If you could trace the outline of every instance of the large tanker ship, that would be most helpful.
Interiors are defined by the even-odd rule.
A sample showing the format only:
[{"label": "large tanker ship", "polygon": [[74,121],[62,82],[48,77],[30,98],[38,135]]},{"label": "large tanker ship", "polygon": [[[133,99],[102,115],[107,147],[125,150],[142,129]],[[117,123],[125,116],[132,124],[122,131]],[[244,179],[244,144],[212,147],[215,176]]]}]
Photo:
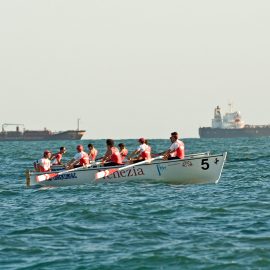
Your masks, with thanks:
[{"label": "large tanker ship", "polygon": [[[59,140],[80,140],[85,133],[87,131],[83,130],[79,130],[79,126],[77,130],[69,130],[65,131],[53,132],[45,128],[43,129],[45,130],[29,130],[25,129],[23,124],[6,124],[6,123],[2,125],[2,130],[0,133],[0,141],[38,141]],[[16,126],[16,130],[14,131],[6,131],[6,127],[12,125]]]},{"label": "large tanker ship", "polygon": [[232,111],[232,106],[233,105],[229,104],[230,108],[230,112],[226,113],[222,118],[221,110],[219,106],[216,107],[214,111],[214,117],[212,120],[212,127],[200,127],[199,132],[200,138],[224,138],[247,137],[261,137],[270,136],[270,125],[249,125],[245,124],[243,120],[239,111]]}]

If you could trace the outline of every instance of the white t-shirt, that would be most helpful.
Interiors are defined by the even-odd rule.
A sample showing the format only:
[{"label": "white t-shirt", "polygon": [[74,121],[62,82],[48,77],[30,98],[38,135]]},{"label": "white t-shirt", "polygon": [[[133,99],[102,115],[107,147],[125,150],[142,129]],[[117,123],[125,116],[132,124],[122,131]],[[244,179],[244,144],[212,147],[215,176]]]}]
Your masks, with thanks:
[{"label": "white t-shirt", "polygon": [[75,154],[74,159],[77,160],[81,160],[79,159],[83,158],[83,152],[78,152],[80,153]]},{"label": "white t-shirt", "polygon": [[145,144],[141,144],[137,149],[137,152],[138,150],[141,154],[143,152],[147,149],[147,145]]},{"label": "white t-shirt", "polygon": [[176,151],[180,146],[181,143],[180,140],[177,140],[173,143],[172,144],[170,147],[170,150],[173,151],[175,152],[170,153],[171,158],[172,157],[176,157]]},{"label": "white t-shirt", "polygon": [[179,146],[179,142],[175,141],[175,142],[171,144],[170,149],[171,151],[175,151]]},{"label": "white t-shirt", "polygon": [[47,158],[41,158],[38,162],[39,165],[44,168],[45,171],[49,170],[51,166],[51,161]]}]

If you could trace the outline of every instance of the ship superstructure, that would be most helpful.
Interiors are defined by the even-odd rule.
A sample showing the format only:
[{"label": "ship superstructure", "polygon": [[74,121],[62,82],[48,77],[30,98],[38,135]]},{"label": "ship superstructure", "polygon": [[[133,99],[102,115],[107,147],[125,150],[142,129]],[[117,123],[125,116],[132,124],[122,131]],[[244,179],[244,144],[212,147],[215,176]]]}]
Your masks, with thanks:
[{"label": "ship superstructure", "polygon": [[238,111],[232,112],[232,104],[229,104],[230,108],[230,112],[227,112],[222,118],[221,111],[221,110],[219,106],[216,107],[214,111],[214,119],[212,119],[212,128],[234,129],[244,128],[245,125],[240,112]]},{"label": "ship superstructure", "polygon": [[203,127],[199,128],[199,134],[201,138],[222,138],[245,137],[257,137],[270,136],[270,125],[246,125],[242,119],[241,113],[238,111],[232,111],[232,103],[229,104],[230,110],[222,117],[221,109],[218,105],[214,111],[214,117],[212,120],[212,127]]}]

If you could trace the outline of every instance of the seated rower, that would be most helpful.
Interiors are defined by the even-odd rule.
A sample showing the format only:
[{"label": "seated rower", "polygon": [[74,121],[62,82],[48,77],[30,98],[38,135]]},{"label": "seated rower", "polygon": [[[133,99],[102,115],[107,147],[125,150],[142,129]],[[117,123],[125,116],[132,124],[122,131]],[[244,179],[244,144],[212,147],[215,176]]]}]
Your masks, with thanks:
[{"label": "seated rower", "polygon": [[[138,148],[134,151],[133,151],[129,157],[129,159],[131,163],[135,163],[146,160],[151,159],[151,147],[145,143],[147,141],[143,138],[140,138],[138,141],[140,144]],[[131,158],[135,155],[139,155],[135,158]]]},{"label": "seated rower", "polygon": [[88,152],[90,163],[93,162],[95,162],[95,160],[97,156],[98,152],[97,149],[94,148],[93,144],[88,144],[88,146],[89,152]]},{"label": "seated rower", "polygon": [[152,149],[147,139],[145,139],[145,144],[149,147],[149,151],[150,151],[152,157]]},{"label": "seated rower", "polygon": [[125,144],[121,143],[118,144],[118,145],[120,153],[122,160],[123,163],[126,158],[128,154],[128,150],[125,146]]},{"label": "seated rower", "polygon": [[51,152],[49,150],[45,150],[43,156],[43,158],[39,159],[37,163],[35,161],[34,164],[35,170],[39,172],[46,172],[51,171],[51,160],[50,162]]},{"label": "seated rower", "polygon": [[122,165],[122,159],[119,151],[117,147],[114,146],[114,142],[112,139],[108,139],[106,140],[107,150],[102,160],[102,162],[104,165],[105,166],[113,166]]},{"label": "seated rower", "polygon": [[83,166],[89,165],[89,157],[87,153],[82,150],[84,150],[82,145],[78,145],[76,148],[78,153],[74,156],[74,158],[67,163],[66,169],[70,169]]},{"label": "seated rower", "polygon": [[52,165],[63,165],[62,160],[63,153],[64,155],[66,152],[66,148],[64,147],[60,147],[60,151],[57,153],[52,155],[50,159],[51,159],[52,162],[53,160]]},{"label": "seated rower", "polygon": [[172,144],[171,145],[169,149],[164,152],[164,159],[172,160],[175,159],[184,159],[185,155],[185,148],[184,143],[180,140],[177,132],[172,132],[171,135],[170,139]]}]

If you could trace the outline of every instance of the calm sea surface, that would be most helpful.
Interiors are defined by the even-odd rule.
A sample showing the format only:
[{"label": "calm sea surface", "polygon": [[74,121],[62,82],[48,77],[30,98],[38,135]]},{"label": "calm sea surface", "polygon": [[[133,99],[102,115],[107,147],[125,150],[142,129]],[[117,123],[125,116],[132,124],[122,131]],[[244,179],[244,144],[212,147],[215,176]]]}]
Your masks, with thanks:
[{"label": "calm sea surface", "polygon": [[[214,153],[228,152],[228,157],[219,184],[189,185],[185,186],[139,182],[110,183],[72,187],[45,189],[26,189],[24,171],[32,166],[34,160],[40,158],[44,149],[50,149],[56,152],[61,145],[66,146],[68,151],[63,160],[71,158],[75,153],[76,141],[44,142],[0,142],[0,269],[176,269],[270,269],[270,138],[242,139],[204,139],[184,139],[187,153],[210,151]],[[169,140],[150,140],[154,153],[166,149],[169,145]],[[103,154],[105,140],[91,141]],[[137,144],[136,140],[125,140],[129,150],[134,150]],[[87,146],[90,141],[82,140],[83,145]]]}]

